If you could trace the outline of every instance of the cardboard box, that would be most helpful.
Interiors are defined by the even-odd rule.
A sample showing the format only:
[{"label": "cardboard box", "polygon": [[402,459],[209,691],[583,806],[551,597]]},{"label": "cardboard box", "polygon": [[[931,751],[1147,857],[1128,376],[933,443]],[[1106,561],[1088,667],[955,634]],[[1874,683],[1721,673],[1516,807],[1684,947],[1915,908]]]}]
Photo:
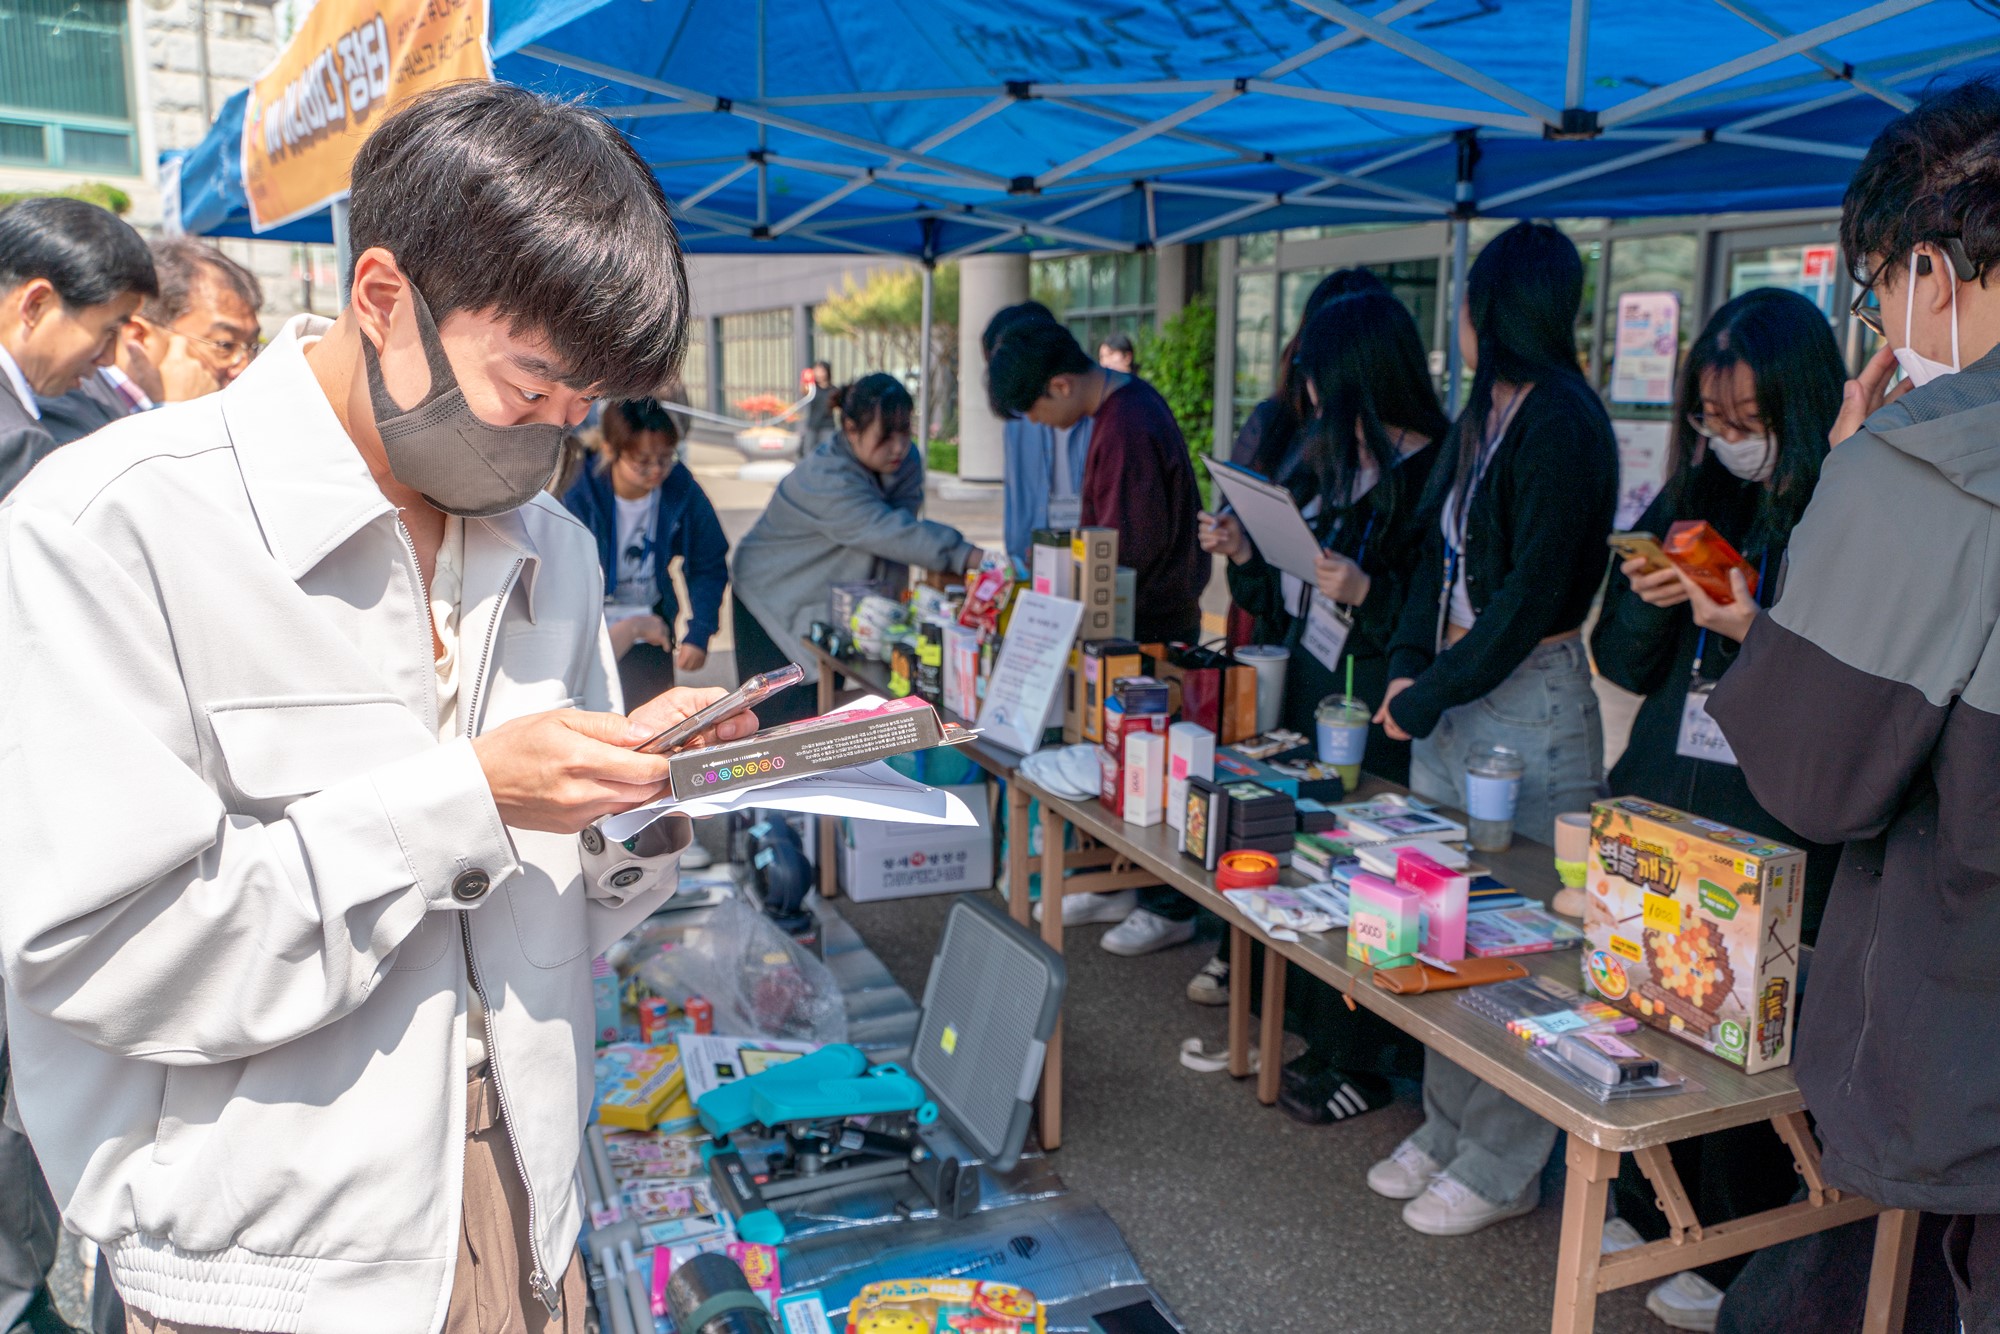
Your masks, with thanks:
[{"label": "cardboard box", "polygon": [[1067,530],[1036,530],[1031,534],[1030,567],[1032,591],[1065,599],[1075,597],[1073,563],[1071,553],[1071,533]]},{"label": "cardboard box", "polygon": [[1186,796],[1189,778],[1208,778],[1213,777],[1216,739],[1212,732],[1191,722],[1178,722],[1170,725],[1168,732],[1166,819],[1169,826],[1178,830],[1183,828],[1186,814]]},{"label": "cardboard box", "polygon": [[943,706],[946,711],[961,718],[975,718],[979,707],[978,686],[981,640],[981,632],[977,629],[959,624],[949,624],[944,628]]},{"label": "cardboard box", "polygon": [[1453,963],[1466,957],[1466,935],[1470,878],[1464,871],[1445,866],[1415,848],[1398,849],[1396,856],[1396,884],[1419,893],[1423,901],[1423,950],[1433,958]]},{"label": "cardboard box", "polygon": [[857,903],[989,888],[994,880],[993,841],[984,782],[945,787],[962,798],[978,820],[977,828],[896,824],[870,820],[842,819],[839,870],[842,888]]},{"label": "cardboard box", "polygon": [[1414,891],[1405,889],[1367,871],[1354,874],[1349,886],[1350,922],[1348,933],[1348,956],[1378,968],[1398,967],[1411,963],[1422,944],[1421,933],[1422,897]]},{"label": "cardboard box", "polygon": [[[1112,528],[1081,528],[1072,533],[1073,595],[1084,607],[1079,636],[1083,640],[1110,638],[1116,635],[1116,613],[1118,532]],[[1136,665],[1131,672],[1122,674],[1138,675]]]},{"label": "cardboard box", "polygon": [[1139,731],[1128,736],[1124,749],[1123,776],[1124,801],[1121,815],[1126,823],[1143,827],[1161,823],[1164,815],[1166,741],[1163,733]]},{"label": "cardboard box", "polygon": [[1118,638],[1133,638],[1136,632],[1136,570],[1130,567],[1118,566],[1115,572],[1114,634]]},{"label": "cardboard box", "polygon": [[1124,809],[1124,769],[1127,745],[1131,739],[1140,734],[1164,737],[1168,721],[1164,714],[1125,715],[1117,699],[1107,702],[1103,715],[1105,735],[1100,744],[1100,802],[1114,813],[1122,816]]},{"label": "cardboard box", "polygon": [[1638,799],[1623,798],[1594,804],[1586,883],[1584,975],[1587,988],[1615,1006],[1751,1074],[1784,1065],[1790,1061],[1805,853],[1757,835]]},{"label": "cardboard box", "polygon": [[1136,644],[1122,639],[1087,638],[1081,645],[1082,661],[1082,692],[1079,710],[1082,741],[1101,742],[1103,738],[1103,707],[1110,694],[1112,682],[1120,677],[1140,675],[1141,657]]}]

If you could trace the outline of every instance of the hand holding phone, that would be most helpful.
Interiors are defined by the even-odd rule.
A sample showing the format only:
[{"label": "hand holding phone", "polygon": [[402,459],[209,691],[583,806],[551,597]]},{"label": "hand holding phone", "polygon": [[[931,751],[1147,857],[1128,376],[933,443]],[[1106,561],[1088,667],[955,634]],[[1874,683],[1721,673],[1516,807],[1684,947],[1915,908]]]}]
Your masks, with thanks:
[{"label": "hand holding phone", "polygon": [[1640,530],[1612,532],[1607,539],[1607,544],[1620,554],[1625,560],[1641,559],[1646,562],[1645,573],[1653,573],[1671,568],[1671,563],[1655,534]]},{"label": "hand holding phone", "polygon": [[796,663],[788,663],[784,667],[752,677],[737,689],[711,705],[656,734],[635,748],[642,753],[665,754],[681,748],[718,723],[754,707],[782,690],[803,682],[804,669]]}]

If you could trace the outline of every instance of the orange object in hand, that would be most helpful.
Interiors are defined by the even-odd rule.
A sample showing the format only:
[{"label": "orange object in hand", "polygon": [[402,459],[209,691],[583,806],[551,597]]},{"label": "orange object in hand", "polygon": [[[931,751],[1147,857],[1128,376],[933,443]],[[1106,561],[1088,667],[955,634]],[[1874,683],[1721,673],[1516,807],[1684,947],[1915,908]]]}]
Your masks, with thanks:
[{"label": "orange object in hand", "polygon": [[1728,575],[1731,568],[1741,570],[1750,595],[1756,597],[1759,580],[1757,571],[1705,520],[1685,520],[1674,523],[1668,530],[1662,548],[1667,557],[1717,604],[1733,604],[1735,598]]}]

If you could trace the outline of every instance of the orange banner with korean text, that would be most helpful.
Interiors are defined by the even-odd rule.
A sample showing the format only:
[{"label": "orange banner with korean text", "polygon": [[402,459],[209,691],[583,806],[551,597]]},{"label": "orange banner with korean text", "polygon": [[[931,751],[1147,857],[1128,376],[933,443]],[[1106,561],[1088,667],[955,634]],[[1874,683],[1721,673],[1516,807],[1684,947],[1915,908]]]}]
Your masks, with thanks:
[{"label": "orange banner with korean text", "polygon": [[254,229],[262,231],[314,212],[348,192],[351,163],[364,139],[396,105],[428,89],[454,81],[491,78],[486,0],[319,0],[282,53],[252,86],[244,117],[243,174]]}]

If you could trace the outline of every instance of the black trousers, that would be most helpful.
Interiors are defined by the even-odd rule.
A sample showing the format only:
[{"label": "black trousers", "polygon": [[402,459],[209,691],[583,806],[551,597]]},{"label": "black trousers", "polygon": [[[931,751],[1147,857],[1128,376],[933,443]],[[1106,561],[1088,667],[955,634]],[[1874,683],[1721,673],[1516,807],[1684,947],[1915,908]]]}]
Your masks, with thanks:
[{"label": "black trousers", "polygon": [[[736,664],[739,683],[755,675],[780,668],[793,660],[778,644],[742,601],[731,592]],[[760,727],[801,720],[816,715],[816,692],[810,684],[793,687],[767,700],[756,709]]]},{"label": "black trousers", "polygon": [[1959,1319],[1966,1334],[2000,1334],[2000,1215],[1955,1215],[1947,1221],[1942,1246],[1957,1298]]}]

